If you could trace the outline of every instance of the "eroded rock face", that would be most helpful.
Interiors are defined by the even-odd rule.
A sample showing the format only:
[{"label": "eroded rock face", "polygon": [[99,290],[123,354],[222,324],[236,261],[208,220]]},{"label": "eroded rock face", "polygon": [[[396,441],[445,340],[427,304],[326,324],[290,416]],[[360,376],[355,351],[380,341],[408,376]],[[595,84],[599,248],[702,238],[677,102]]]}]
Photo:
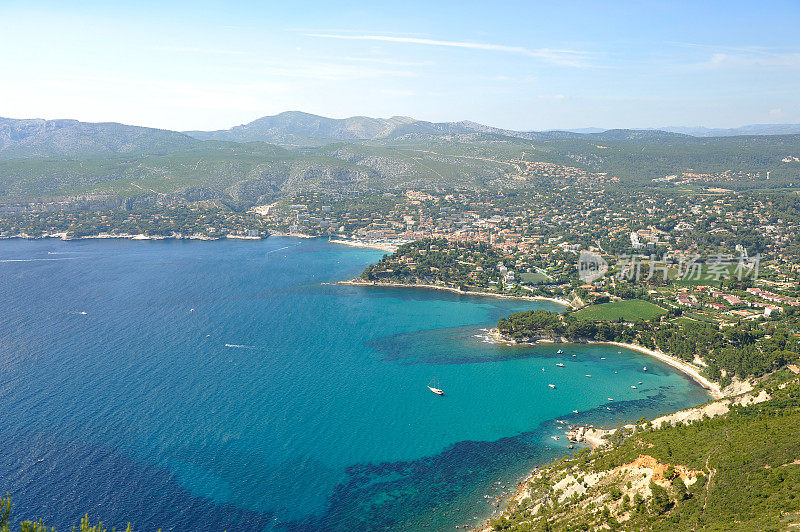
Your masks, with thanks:
[{"label": "eroded rock face", "polygon": [[104,195],[85,195],[87,196],[61,197],[46,198],[34,201],[16,200],[0,200],[0,213],[46,212],[65,210],[111,210],[129,208],[130,200]]}]

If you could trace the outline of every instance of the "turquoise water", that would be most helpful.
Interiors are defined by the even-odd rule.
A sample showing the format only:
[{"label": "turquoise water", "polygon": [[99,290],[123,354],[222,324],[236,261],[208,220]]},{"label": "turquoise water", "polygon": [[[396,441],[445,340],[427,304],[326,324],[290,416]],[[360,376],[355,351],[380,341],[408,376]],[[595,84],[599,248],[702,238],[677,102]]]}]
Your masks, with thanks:
[{"label": "turquoise water", "polygon": [[[329,283],[353,277],[383,253],[339,246],[322,241],[273,238],[260,242],[0,241],[0,401],[0,490],[12,492],[18,517],[40,517],[63,530],[74,525],[86,511],[112,527],[131,521],[138,530],[261,530],[442,529],[477,521],[494,509],[482,498],[541,462],[565,455],[567,444],[554,420],[608,424],[660,414],[706,401],[706,394],[690,380],[654,359],[608,346],[569,346],[558,356],[557,346],[507,347],[486,342],[482,331],[510,312],[534,308],[561,310],[555,305],[409,289],[351,287]],[[425,387],[435,375],[447,395],[438,398]]]}]

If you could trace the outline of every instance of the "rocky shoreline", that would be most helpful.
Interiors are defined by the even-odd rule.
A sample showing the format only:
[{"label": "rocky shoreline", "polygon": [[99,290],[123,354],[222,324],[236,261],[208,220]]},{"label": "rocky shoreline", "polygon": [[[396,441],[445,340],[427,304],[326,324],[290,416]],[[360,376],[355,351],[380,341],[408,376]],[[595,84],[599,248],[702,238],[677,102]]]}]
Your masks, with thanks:
[{"label": "rocky shoreline", "polygon": [[[637,351],[654,357],[685,373],[706,389],[715,400],[707,404],[682,410],[655,418],[651,423],[656,426],[686,422],[690,420],[700,419],[704,416],[712,417],[726,414],[733,405],[748,405],[763,402],[771,397],[763,391],[756,395],[746,393],[742,395],[735,387],[726,388],[727,396],[717,383],[711,381],[699,374],[700,368],[659,351],[652,350],[639,345],[616,342],[600,342],[587,340],[579,341],[571,341],[563,337],[547,336],[528,338],[521,342],[504,336],[495,328],[487,333],[494,341],[511,345],[530,345],[560,343],[588,343],[612,345]],[[587,444],[594,449],[609,444],[608,437],[615,433],[617,429],[604,429],[590,425],[566,425],[566,436],[571,443],[570,448],[574,448],[573,444]],[[529,496],[528,483],[543,471],[547,466],[536,468],[524,478],[517,481],[515,491],[496,501],[496,508],[514,501],[518,502]],[[488,520],[473,529],[485,532],[491,530]],[[635,425],[626,425],[626,429],[632,429]],[[502,510],[494,516],[504,514]]]},{"label": "rocky shoreline", "polygon": [[218,236],[194,235],[173,234],[171,235],[154,235],[119,233],[101,233],[93,235],[79,236],[70,236],[66,233],[50,233],[39,236],[33,236],[23,233],[15,235],[0,236],[0,240],[9,239],[23,239],[36,240],[41,239],[54,238],[66,241],[79,240],[96,240],[116,239],[139,240],[187,240],[214,241],[227,239],[236,240],[262,240],[268,237],[229,234]]},{"label": "rocky shoreline", "polygon": [[[772,398],[767,391],[762,390],[757,393],[748,393],[724,398],[702,405],[682,410],[653,419],[649,423],[656,427],[660,427],[702,419],[706,417],[712,418],[718,416],[727,414],[733,406],[749,406],[767,401]],[[571,442],[580,443],[588,443],[593,449],[602,446],[609,444],[607,437],[615,433],[617,429],[598,429],[591,425],[568,426],[567,436]],[[499,498],[496,502],[495,508],[514,502],[518,503],[530,496],[529,482],[553,466],[543,466],[533,469],[527,476],[516,483],[516,489],[505,497]],[[486,532],[491,530],[488,519],[472,530]],[[639,467],[647,466],[651,471],[655,469],[654,464],[639,464]],[[633,429],[637,425],[627,424],[624,429]],[[505,510],[501,510],[492,517],[504,514]],[[645,454],[644,459],[654,460]]]},{"label": "rocky shoreline", "polygon": [[417,288],[446,291],[462,295],[493,297],[498,298],[531,301],[550,301],[564,306],[568,308],[572,306],[570,302],[563,299],[540,296],[520,296],[474,291],[466,291],[456,288],[439,285],[408,283],[390,283],[374,281],[367,281],[358,278],[347,281],[341,281],[336,284],[357,286],[393,287],[402,288]]}]

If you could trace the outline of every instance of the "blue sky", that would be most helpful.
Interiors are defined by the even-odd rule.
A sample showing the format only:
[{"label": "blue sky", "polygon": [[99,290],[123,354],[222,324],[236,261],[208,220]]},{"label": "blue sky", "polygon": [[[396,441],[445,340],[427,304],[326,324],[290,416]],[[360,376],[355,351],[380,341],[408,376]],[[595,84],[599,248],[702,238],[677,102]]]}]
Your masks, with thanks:
[{"label": "blue sky", "polygon": [[729,127],[752,123],[800,123],[800,1],[723,2],[681,1],[597,2],[443,2],[408,0],[400,2],[178,2],[156,1],[122,2],[16,2],[0,0],[0,117],[74,118],[90,121],[114,121],[174,129],[221,129],[286,110],[299,110],[335,117],[404,115],[433,121],[472,120],[500,127],[532,130],[587,127],[652,127],[674,125]]}]

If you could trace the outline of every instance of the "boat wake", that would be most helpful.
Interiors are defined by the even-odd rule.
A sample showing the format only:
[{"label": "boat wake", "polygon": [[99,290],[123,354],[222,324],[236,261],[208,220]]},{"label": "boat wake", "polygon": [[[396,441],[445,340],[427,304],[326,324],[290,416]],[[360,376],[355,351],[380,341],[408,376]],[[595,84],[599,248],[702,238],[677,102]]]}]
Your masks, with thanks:
[{"label": "boat wake", "polygon": [[276,249],[268,251],[263,254],[267,255],[280,251],[294,247],[298,246],[300,244],[292,244],[294,245],[289,245]]},{"label": "boat wake", "polygon": [[25,262],[53,261],[72,260],[79,259],[79,257],[61,257],[57,258],[39,258],[17,259],[0,259],[0,263]]},{"label": "boat wake", "polygon": [[256,349],[256,346],[247,345],[231,344],[227,344],[226,342],[225,347],[231,348],[252,349]]}]

